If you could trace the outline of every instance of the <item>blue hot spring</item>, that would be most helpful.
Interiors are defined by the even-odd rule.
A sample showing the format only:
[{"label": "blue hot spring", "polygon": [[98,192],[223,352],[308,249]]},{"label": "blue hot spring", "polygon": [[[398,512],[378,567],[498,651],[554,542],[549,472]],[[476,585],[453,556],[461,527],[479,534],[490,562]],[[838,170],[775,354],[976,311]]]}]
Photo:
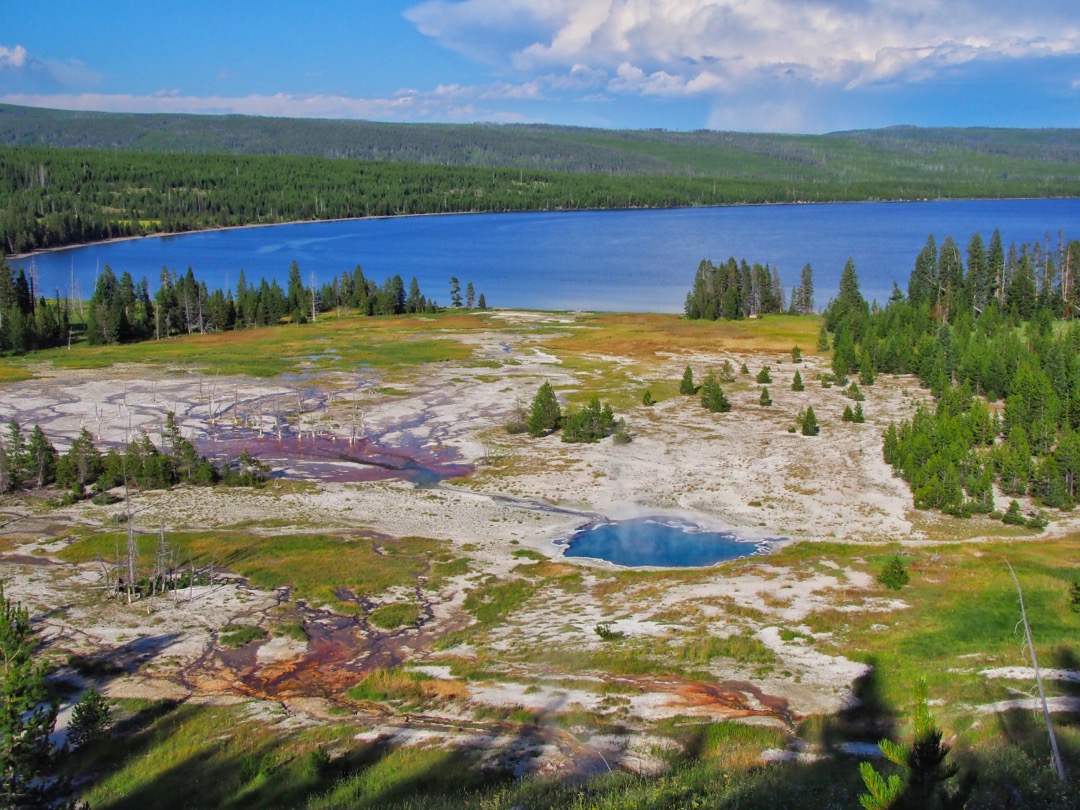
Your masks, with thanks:
[{"label": "blue hot spring", "polygon": [[626,567],[699,567],[767,552],[781,538],[749,539],[730,532],[704,530],[690,523],[662,518],[640,518],[630,520],[605,522],[592,524],[578,531],[569,539],[564,552],[564,556],[600,559]]}]

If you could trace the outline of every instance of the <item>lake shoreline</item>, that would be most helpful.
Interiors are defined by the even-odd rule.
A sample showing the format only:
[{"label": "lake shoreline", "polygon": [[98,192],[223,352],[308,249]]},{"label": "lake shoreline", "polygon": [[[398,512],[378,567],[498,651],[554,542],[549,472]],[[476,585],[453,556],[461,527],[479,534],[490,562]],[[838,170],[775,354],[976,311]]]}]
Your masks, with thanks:
[{"label": "lake shoreline", "polygon": [[312,224],[461,216],[465,217],[491,215],[594,213],[619,213],[641,211],[671,211],[716,209],[791,207],[843,205],[888,204],[913,204],[951,202],[979,202],[1048,199],[1080,199],[1072,197],[1009,197],[977,198],[959,198],[872,200],[799,201],[790,202],[734,203],[723,205],[700,205],[664,207],[585,208],[514,211],[466,211],[379,215],[322,219],[305,219],[266,223],[254,223],[181,231],[159,232],[119,237],[4,255],[5,260],[22,261],[43,255],[49,255],[75,249],[150,239],[247,230],[251,229]]},{"label": "lake shoreline", "polygon": [[420,214],[271,223],[130,237],[37,252],[10,259],[13,268],[36,272],[36,290],[82,298],[90,295],[102,266],[148,280],[151,295],[159,288],[163,267],[180,272],[189,267],[208,288],[226,290],[242,270],[247,280],[284,283],[292,261],[318,285],[331,284],[362,266],[365,278],[377,283],[398,276],[407,284],[414,277],[429,300],[445,300],[449,278],[472,284],[491,306],[539,310],[633,312],[682,312],[697,267],[704,258],[722,263],[729,257],[774,269],[785,292],[798,285],[801,267],[812,265],[817,308],[836,294],[842,268],[852,259],[866,300],[887,301],[895,283],[905,288],[916,256],[931,233],[939,240],[951,233],[962,247],[976,231],[986,240],[999,228],[1005,245],[1042,241],[1043,234],[1074,230],[1080,215],[1080,198],[1025,198],[1012,200],[952,200],[839,203],[797,203],[496,213],[485,212]]}]

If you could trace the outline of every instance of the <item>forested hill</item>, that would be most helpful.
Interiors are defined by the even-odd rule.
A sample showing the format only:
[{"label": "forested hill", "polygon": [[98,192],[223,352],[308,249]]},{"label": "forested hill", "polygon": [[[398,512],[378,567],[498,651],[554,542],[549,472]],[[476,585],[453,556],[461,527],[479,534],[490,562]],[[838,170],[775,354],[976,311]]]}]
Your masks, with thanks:
[{"label": "forested hill", "polygon": [[394,124],[349,120],[294,119],[242,116],[94,113],[0,105],[0,145],[104,149],[146,152],[324,157],[492,168],[510,168],[624,175],[676,175],[855,183],[919,178],[946,173],[961,182],[1076,181],[1080,178],[1080,130],[988,129],[929,129],[905,127],[815,135],[783,135],[707,131],[609,130],[544,125],[434,124]]},{"label": "forested hill", "polygon": [[906,128],[809,136],[709,132],[617,131],[546,126],[377,124],[372,122],[200,116],[79,113],[0,105],[0,253],[20,253],[118,237],[263,223],[446,212],[498,212],[839,201],[1080,196],[1080,130],[925,130]]}]

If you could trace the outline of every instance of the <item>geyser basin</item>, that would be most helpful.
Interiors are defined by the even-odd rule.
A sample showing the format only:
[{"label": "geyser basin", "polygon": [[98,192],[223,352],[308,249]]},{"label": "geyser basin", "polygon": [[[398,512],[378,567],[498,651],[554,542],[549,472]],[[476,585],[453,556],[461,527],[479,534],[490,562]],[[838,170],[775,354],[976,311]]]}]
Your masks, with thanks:
[{"label": "geyser basin", "polygon": [[694,524],[663,518],[652,517],[592,524],[575,533],[567,543],[563,556],[599,559],[626,567],[700,567],[768,552],[780,538],[754,539],[742,537],[730,532],[704,530]]}]

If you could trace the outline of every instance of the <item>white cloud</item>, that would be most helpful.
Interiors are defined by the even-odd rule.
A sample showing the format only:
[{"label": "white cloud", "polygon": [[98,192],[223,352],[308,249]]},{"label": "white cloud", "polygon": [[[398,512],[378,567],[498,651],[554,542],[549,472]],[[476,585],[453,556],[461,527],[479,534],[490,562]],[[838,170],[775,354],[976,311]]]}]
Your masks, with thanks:
[{"label": "white cloud", "polygon": [[489,89],[447,85],[427,94],[405,89],[391,98],[358,98],[336,95],[302,95],[284,94],[235,96],[182,96],[177,90],[162,90],[150,95],[85,93],[75,94],[43,94],[11,93],[0,96],[0,102],[56,109],[119,112],[214,114],[237,114],[278,117],[350,119],[364,119],[390,121],[521,121],[520,115],[499,110],[487,111],[477,106],[476,102],[488,98],[503,99],[515,97],[510,87],[500,92]]},{"label": "white cloud", "polygon": [[26,49],[21,45],[17,45],[12,48],[0,45],[0,68],[21,68],[26,63],[27,55]]},{"label": "white cloud", "polygon": [[619,0],[430,0],[405,12],[422,32],[461,52],[481,55],[523,75],[559,74],[573,69],[604,73],[609,92],[677,96],[726,92],[770,79],[852,88],[875,83],[924,81],[955,66],[972,62],[1080,54],[1080,23],[1072,3],[1061,0],[1030,0],[1022,4],[995,0]]}]

